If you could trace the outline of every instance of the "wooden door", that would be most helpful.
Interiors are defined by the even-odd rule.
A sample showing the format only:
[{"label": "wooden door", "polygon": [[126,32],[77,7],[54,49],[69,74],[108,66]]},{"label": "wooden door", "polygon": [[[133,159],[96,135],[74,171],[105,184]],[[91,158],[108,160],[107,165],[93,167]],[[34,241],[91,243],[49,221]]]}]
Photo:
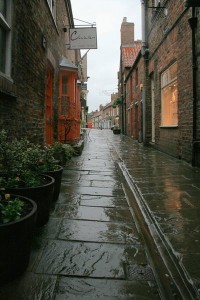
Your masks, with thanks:
[{"label": "wooden door", "polygon": [[52,100],[53,92],[53,73],[52,69],[50,65],[48,65],[47,70],[46,88],[45,107],[45,111],[46,129],[46,143],[48,144],[52,144],[53,140],[53,98]]}]

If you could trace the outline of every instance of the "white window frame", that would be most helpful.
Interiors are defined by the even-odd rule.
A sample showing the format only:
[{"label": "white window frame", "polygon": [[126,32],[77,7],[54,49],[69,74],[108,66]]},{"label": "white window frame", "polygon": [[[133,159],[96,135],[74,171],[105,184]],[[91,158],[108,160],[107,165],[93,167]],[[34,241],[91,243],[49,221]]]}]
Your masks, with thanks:
[{"label": "white window frame", "polygon": [[54,20],[56,21],[56,0],[47,0],[50,10],[52,14]]},{"label": "white window frame", "polygon": [[6,33],[5,49],[6,47],[5,54],[5,71],[0,70],[0,75],[1,75],[9,77],[11,76],[11,26],[12,14],[11,16],[12,10],[12,0],[6,0],[6,5],[7,7],[6,14],[5,18],[0,12],[0,25]]},{"label": "white window frame", "polygon": [[[178,125],[178,106],[177,87],[177,62],[175,62],[175,63],[169,66],[161,75],[161,127],[177,127]],[[169,88],[175,86],[176,86],[176,91],[175,89],[176,95],[175,100],[174,102],[172,98],[171,100],[167,107],[168,110],[170,110],[170,104],[176,103],[176,112],[177,114],[176,123],[170,122],[172,123],[167,123],[164,117],[164,116],[167,112],[164,110],[166,107],[167,106],[163,104],[164,98],[163,94],[164,94],[166,88]],[[171,72],[172,68],[176,65],[176,74],[173,74],[173,72]],[[173,113],[174,108],[172,106],[171,110]],[[171,117],[171,112],[170,115]]]},{"label": "white window frame", "polygon": [[159,6],[161,1],[159,0],[154,0],[154,5],[155,7]]}]

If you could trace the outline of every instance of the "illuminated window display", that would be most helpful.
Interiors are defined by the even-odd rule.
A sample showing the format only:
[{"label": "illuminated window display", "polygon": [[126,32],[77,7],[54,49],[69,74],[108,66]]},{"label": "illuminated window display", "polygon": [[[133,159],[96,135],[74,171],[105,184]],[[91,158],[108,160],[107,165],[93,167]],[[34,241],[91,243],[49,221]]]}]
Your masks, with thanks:
[{"label": "illuminated window display", "polygon": [[161,78],[161,126],[177,126],[178,124],[178,107],[177,86],[177,63],[175,63],[162,73]]}]

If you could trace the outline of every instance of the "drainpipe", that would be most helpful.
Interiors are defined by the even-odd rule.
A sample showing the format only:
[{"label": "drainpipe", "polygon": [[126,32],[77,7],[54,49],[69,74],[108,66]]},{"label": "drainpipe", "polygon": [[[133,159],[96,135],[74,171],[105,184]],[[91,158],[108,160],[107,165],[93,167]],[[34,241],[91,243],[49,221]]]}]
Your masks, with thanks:
[{"label": "drainpipe", "polygon": [[192,17],[188,20],[192,31],[192,77],[193,83],[192,87],[193,99],[193,131],[192,150],[192,166],[195,166],[196,164],[195,153],[196,155],[196,151],[197,134],[197,123],[196,125],[197,119],[196,111],[197,109],[197,76],[196,72],[197,68],[196,51],[196,34],[197,22],[196,11],[195,7],[192,7]]},{"label": "drainpipe", "polygon": [[145,12],[145,0],[141,0],[141,9],[142,27],[142,46],[141,53],[144,58],[144,83],[142,91],[142,122],[141,127],[142,125],[141,132],[141,136],[142,134],[141,140],[145,145],[146,141],[146,65],[148,57],[149,51],[147,48],[146,39]]}]

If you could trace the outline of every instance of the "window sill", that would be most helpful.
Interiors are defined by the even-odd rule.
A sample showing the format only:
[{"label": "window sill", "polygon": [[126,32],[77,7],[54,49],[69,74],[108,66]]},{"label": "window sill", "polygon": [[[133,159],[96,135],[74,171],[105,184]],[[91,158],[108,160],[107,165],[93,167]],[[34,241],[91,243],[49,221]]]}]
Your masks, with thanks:
[{"label": "window sill", "polygon": [[160,126],[160,128],[177,128],[179,126],[177,125],[164,125]]},{"label": "window sill", "polygon": [[16,99],[17,97],[16,86],[11,78],[0,72],[0,98],[11,99]]}]

